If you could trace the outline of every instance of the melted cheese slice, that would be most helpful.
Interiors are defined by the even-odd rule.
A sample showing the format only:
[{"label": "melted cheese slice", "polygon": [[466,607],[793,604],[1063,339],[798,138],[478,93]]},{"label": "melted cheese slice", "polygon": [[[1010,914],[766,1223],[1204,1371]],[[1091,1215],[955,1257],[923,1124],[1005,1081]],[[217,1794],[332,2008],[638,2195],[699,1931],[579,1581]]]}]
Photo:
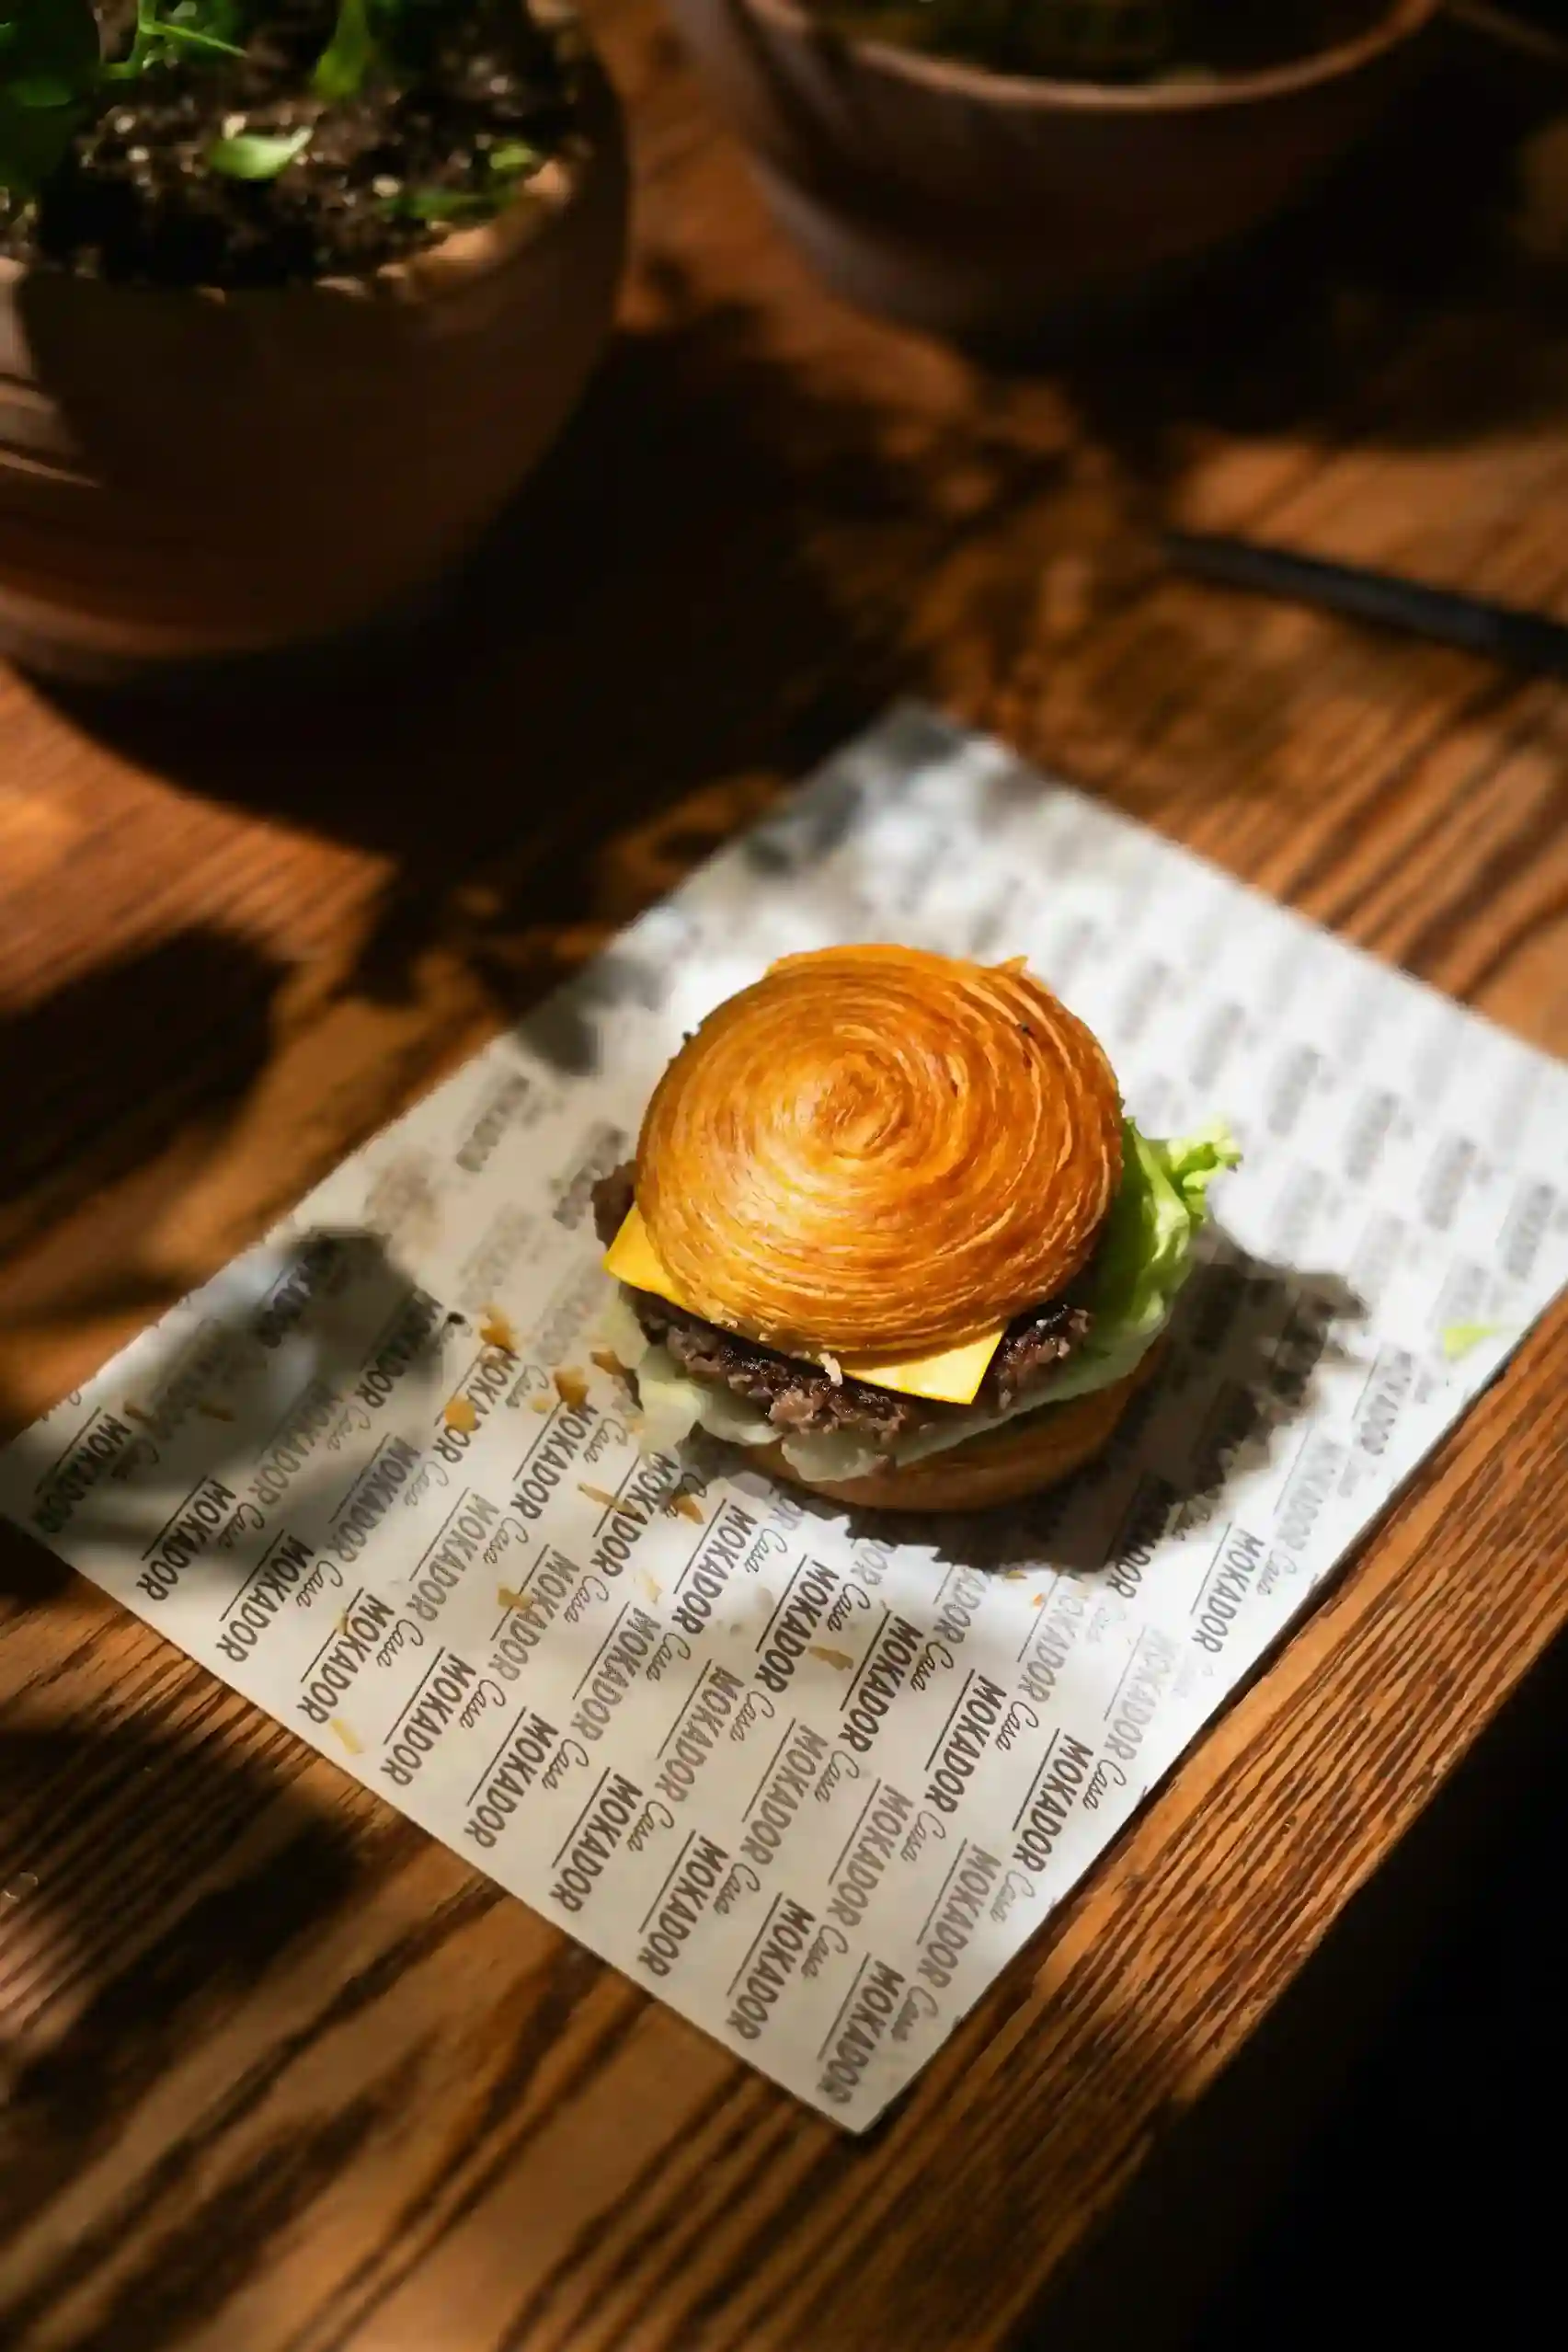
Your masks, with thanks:
[{"label": "melted cheese slice", "polygon": [[[844,1374],[893,1391],[936,1401],[971,1404],[1004,1332],[1001,1325],[994,1332],[940,1354],[889,1362],[846,1357],[839,1360]],[[605,1269],[619,1281],[656,1296],[688,1313],[699,1313],[681,1291],[656,1252],[639,1211],[634,1206],[603,1259]]]}]

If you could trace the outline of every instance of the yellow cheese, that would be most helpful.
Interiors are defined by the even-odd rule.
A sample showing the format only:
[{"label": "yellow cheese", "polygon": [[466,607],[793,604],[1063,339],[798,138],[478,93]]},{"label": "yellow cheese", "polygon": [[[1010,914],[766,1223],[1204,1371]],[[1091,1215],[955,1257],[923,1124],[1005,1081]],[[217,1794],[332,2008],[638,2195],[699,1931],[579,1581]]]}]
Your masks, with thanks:
[{"label": "yellow cheese", "polygon": [[992,1333],[938,1354],[878,1364],[866,1358],[842,1358],[840,1368],[846,1375],[884,1388],[931,1400],[972,1404],[1006,1328],[999,1325]]},{"label": "yellow cheese", "polygon": [[[841,1358],[841,1369],[845,1374],[890,1390],[932,1400],[966,1404],[973,1402],[1004,1330],[1001,1325],[993,1333],[936,1355],[884,1362],[864,1358]],[[681,1291],[656,1252],[639,1211],[634,1206],[604,1257],[604,1268],[612,1277],[633,1288],[656,1295],[687,1312],[699,1312]]]}]

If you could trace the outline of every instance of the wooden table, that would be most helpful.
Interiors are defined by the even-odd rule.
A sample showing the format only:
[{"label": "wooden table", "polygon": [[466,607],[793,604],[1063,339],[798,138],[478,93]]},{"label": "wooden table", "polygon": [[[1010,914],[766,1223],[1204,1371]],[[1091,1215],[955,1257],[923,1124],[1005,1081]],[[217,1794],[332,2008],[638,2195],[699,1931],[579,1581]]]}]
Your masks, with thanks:
[{"label": "wooden table", "polygon": [[[1568,219],[1545,155],[1525,235],[1503,242],[1478,210],[1486,155],[1416,138],[1150,339],[1051,370],[995,375],[836,309],[782,248],[649,0],[602,0],[596,13],[637,130],[641,217],[622,337],[566,447],[447,615],[387,675],[262,703],[114,714],[0,682],[4,1174],[0,1185],[0,1412],[14,1425],[52,1399],[899,689],[920,689],[1548,1048],[1568,1048],[1568,881],[1562,693],[1437,650],[1170,581],[1152,553],[1151,521],[1241,529],[1568,610],[1568,340],[1545,302],[1546,245]],[[739,2352],[993,2346],[1059,2289],[1074,2248],[1173,2147],[1207,2089],[1287,2011],[1310,1958],[1524,1681],[1563,1622],[1568,1463],[1558,1438],[1568,1322],[1552,1316],[1306,1625],[867,2143],[793,2105],[19,1540],[0,1548],[0,2051],[7,2076],[0,2337],[18,2352],[214,2346],[225,2352]],[[1241,2197],[1259,2158],[1231,2136],[1216,2156],[1225,2197]]]}]

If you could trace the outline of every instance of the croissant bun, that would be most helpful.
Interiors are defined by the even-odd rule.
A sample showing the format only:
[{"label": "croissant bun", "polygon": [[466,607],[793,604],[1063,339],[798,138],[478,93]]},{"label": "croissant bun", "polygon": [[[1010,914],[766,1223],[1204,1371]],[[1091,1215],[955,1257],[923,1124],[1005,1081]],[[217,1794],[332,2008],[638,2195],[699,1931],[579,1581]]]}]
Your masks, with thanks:
[{"label": "croissant bun", "polygon": [[707,1320],[785,1354],[900,1359],[940,1352],[1004,1325],[1025,1307],[1058,1295],[1085,1263],[1121,1178],[1120,1102],[1114,1073],[1093,1034],[1018,962],[990,968],[897,946],[860,946],[788,957],[709,1016],[670,1065],[648,1107],[636,1152],[635,1197],[652,1244],[691,1307]]}]

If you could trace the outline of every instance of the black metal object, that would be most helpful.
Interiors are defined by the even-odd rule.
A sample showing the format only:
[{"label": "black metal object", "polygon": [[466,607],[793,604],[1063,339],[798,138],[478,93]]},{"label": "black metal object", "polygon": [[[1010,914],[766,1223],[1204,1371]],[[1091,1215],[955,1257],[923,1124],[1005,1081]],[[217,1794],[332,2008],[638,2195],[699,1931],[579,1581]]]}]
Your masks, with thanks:
[{"label": "black metal object", "polygon": [[1568,625],[1538,614],[1410,581],[1400,577],[1315,558],[1280,547],[1227,537],[1172,533],[1165,539],[1166,553],[1176,568],[1217,584],[1321,607],[1340,614],[1445,643],[1528,672],[1568,678]]}]

